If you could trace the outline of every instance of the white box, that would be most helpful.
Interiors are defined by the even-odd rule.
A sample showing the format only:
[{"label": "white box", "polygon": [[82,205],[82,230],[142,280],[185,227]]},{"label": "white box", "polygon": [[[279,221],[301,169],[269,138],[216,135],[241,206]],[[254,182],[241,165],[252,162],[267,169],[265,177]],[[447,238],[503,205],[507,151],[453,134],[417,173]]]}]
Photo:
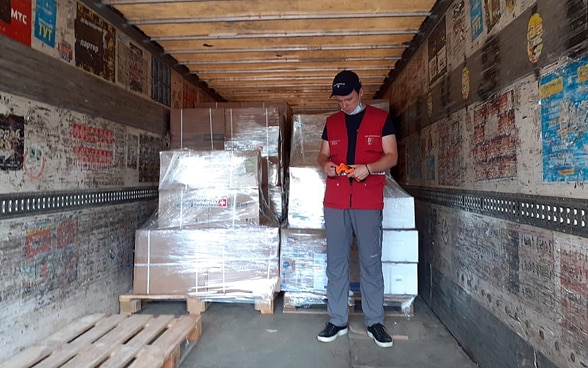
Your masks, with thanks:
[{"label": "white box", "polygon": [[393,178],[386,176],[386,185],[384,189],[383,228],[386,229],[415,229],[415,217],[414,198],[404,191],[404,190]]},{"label": "white box", "polygon": [[418,230],[399,230],[383,229],[382,256],[382,262],[401,262],[418,263]]},{"label": "white box", "polygon": [[384,295],[418,295],[418,276],[417,263],[402,263],[384,262],[382,266],[384,277]]}]

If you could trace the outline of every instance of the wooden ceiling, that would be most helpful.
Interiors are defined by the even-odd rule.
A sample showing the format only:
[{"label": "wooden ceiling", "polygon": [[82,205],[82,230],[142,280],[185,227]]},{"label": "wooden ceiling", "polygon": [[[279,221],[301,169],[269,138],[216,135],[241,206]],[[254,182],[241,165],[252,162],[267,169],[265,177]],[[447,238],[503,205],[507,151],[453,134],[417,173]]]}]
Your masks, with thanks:
[{"label": "wooden ceiling", "polygon": [[329,99],[332,79],[339,70],[352,69],[360,76],[367,98],[374,97],[421,27],[424,20],[429,16],[435,0],[213,0],[101,0],[105,4],[117,10],[129,23],[139,29],[216,92],[228,101],[288,101],[294,110],[333,109],[334,101]]}]

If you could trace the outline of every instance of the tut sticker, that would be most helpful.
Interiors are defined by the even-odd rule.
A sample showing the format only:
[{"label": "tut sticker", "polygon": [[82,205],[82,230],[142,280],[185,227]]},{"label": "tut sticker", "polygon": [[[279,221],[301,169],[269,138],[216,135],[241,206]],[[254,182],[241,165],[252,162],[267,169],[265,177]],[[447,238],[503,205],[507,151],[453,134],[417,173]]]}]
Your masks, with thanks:
[{"label": "tut sticker", "polygon": [[543,35],[544,31],[542,25],[542,20],[541,16],[537,12],[531,16],[528,24],[527,37],[528,58],[531,63],[537,63],[541,54],[543,46]]}]

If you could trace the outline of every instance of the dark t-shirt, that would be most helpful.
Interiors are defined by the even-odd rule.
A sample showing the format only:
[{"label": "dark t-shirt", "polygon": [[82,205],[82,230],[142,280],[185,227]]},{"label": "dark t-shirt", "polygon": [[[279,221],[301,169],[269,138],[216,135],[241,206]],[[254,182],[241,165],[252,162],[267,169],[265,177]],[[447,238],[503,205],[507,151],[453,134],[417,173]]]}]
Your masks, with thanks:
[{"label": "dark t-shirt", "polygon": [[[365,109],[359,113],[355,115],[349,115],[345,114],[345,118],[347,131],[348,141],[347,164],[355,164],[355,154],[357,138],[357,133],[366,110]],[[383,128],[382,133],[382,137],[396,134],[393,122],[389,113]],[[326,123],[322,135],[322,139],[328,141]]]}]

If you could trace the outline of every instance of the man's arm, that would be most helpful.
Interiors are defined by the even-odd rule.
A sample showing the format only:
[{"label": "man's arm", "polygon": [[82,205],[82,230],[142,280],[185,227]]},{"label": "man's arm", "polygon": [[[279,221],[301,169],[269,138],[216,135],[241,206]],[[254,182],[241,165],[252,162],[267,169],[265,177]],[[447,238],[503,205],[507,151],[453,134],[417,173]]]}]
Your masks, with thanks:
[{"label": "man's arm", "polygon": [[323,140],[321,144],[320,151],[317,156],[317,162],[327,176],[336,176],[336,171],[335,173],[336,165],[330,160],[330,150],[328,141]]},{"label": "man's arm", "polygon": [[398,156],[396,136],[393,134],[382,137],[382,144],[384,153],[383,157],[376,161],[367,165],[370,172],[382,172],[388,170],[396,165],[398,160]]}]

